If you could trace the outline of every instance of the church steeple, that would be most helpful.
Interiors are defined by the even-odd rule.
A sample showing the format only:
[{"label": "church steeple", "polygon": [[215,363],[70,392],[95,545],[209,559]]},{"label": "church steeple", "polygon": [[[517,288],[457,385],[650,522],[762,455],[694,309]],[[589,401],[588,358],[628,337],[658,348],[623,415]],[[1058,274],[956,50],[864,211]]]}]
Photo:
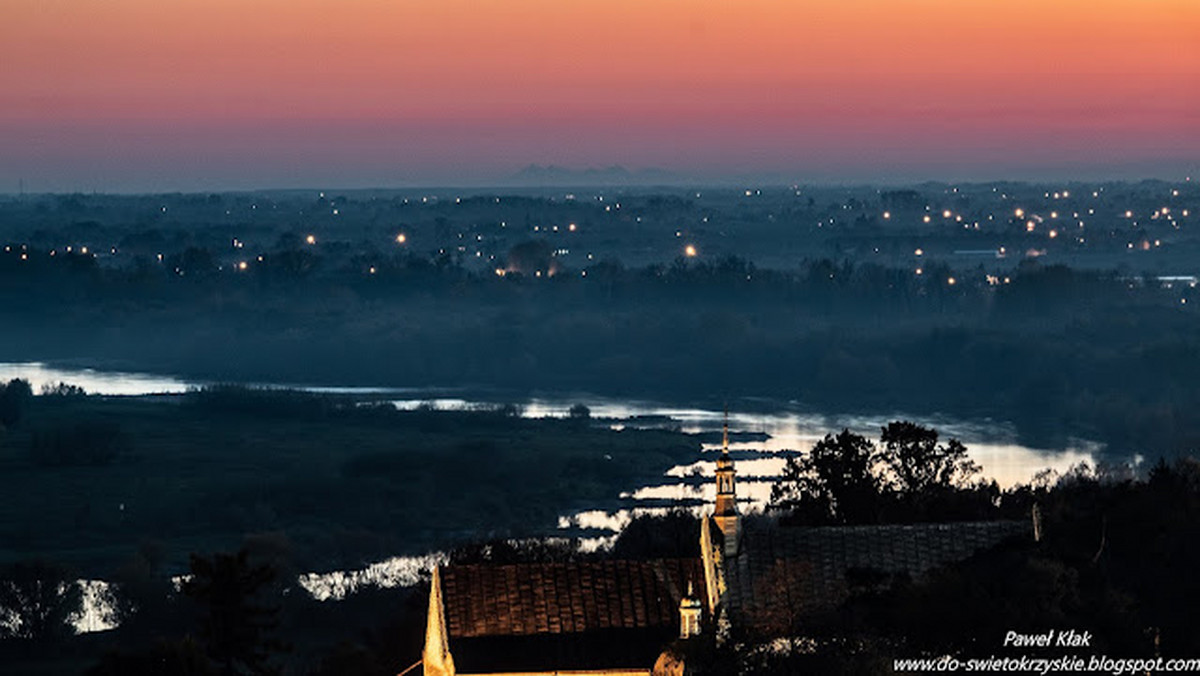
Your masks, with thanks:
[{"label": "church steeple", "polygon": [[455,676],[456,672],[454,662],[449,649],[439,570],[438,566],[434,567],[431,583],[425,645],[422,656],[424,675],[429,676]]},{"label": "church steeple", "polygon": [[716,464],[716,500],[714,512],[714,519],[724,535],[725,542],[723,548],[726,556],[733,556],[737,552],[740,526],[736,503],[735,470],[729,451],[728,411],[726,407],[723,427],[722,450]]}]

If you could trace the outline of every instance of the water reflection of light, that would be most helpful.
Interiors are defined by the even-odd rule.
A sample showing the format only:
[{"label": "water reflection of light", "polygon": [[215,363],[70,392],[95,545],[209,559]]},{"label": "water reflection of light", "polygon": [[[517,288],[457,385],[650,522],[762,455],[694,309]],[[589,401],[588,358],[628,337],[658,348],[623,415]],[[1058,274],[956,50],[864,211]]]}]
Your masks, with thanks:
[{"label": "water reflection of light", "polygon": [[[620,497],[638,500],[665,500],[698,501],[703,502],[706,509],[715,499],[715,484],[710,482],[701,485],[677,484],[667,484],[641,487],[631,492],[622,493]],[[762,509],[769,499],[773,482],[767,481],[738,481],[736,490],[739,502],[747,502],[751,509]]]},{"label": "water reflection of light", "polygon": [[971,458],[981,466],[983,476],[989,479],[995,479],[1002,489],[1029,482],[1035,473],[1043,469],[1051,469],[1061,474],[1071,467],[1081,462],[1095,463],[1095,454],[1099,449],[1097,444],[1077,440],[1069,448],[1053,451],[1040,451],[1013,444],[997,443],[982,443],[968,444],[968,452]]},{"label": "water reflection of light", "polygon": [[[419,582],[421,573],[449,561],[445,553],[435,552],[423,556],[390,558],[357,570],[304,574],[297,578],[298,585],[318,601],[339,600],[365,587],[387,588],[413,585]],[[109,630],[117,627],[110,583],[99,580],[80,580],[82,599],[81,610],[70,618],[76,633],[86,633]],[[611,544],[611,537],[588,538],[587,545],[594,548]],[[181,590],[183,582],[190,576],[175,576],[171,580],[177,592]]]},{"label": "water reflection of light", "polygon": [[[914,420],[938,430],[943,439],[956,438],[962,441],[987,478],[994,478],[1003,488],[1029,481],[1036,472],[1047,467],[1061,473],[1081,461],[1093,462],[1100,445],[1085,441],[1072,441],[1065,449],[1041,451],[1018,445],[1012,426],[990,420],[966,421],[939,415],[913,417],[898,411],[888,415],[826,415],[800,411],[793,402],[767,401],[760,404],[777,408],[773,413],[730,412],[728,418],[731,430],[767,434],[767,439],[746,441],[735,438],[729,447],[737,452],[738,492],[748,510],[760,508],[769,499],[771,480],[781,475],[786,458],[780,451],[807,452],[823,435],[845,429],[876,439],[882,426],[893,420]],[[648,401],[565,395],[555,398],[534,398],[522,403],[521,415],[527,418],[568,417],[570,408],[578,403],[588,407],[592,417],[617,430],[629,428],[675,428],[694,434],[720,432],[725,415],[722,411],[666,406]],[[28,380],[36,393],[42,386],[68,382],[95,394],[130,395],[183,392],[199,383],[165,376],[74,368],[54,368],[38,362],[0,364],[0,383],[19,377]],[[587,510],[559,519],[558,528],[605,531],[614,534],[579,539],[580,547],[589,550],[610,545],[615,537],[635,516],[667,514],[673,508],[635,506],[638,500],[709,502],[713,499],[711,481],[698,486],[680,481],[635,488],[624,496],[634,504],[614,512]],[[416,583],[420,570],[445,559],[439,553],[420,557],[398,557],[357,570],[304,575],[298,583],[317,599],[338,599],[362,585],[392,586]],[[405,398],[392,401],[399,409],[414,409],[425,404],[441,410],[493,409],[497,398],[493,392],[493,402],[444,396],[447,390],[368,387],[319,387],[255,384],[262,387],[294,387],[316,392],[365,396],[392,395]],[[85,584],[86,608],[75,621],[78,631],[94,631],[111,628],[111,607],[106,610],[107,586],[99,580]],[[693,475],[713,476],[712,460],[698,457],[695,461],[667,469],[663,479],[681,479]],[[682,507],[699,515],[709,508],[705,503]],[[702,444],[707,456],[720,449],[719,442]]]},{"label": "water reflection of light", "polygon": [[438,410],[467,410],[475,408],[485,408],[485,406],[462,399],[458,398],[432,398],[430,399],[423,399],[401,400],[391,402],[398,410],[415,410],[422,407],[431,407]]},{"label": "water reflection of light", "polygon": [[[892,420],[916,420],[939,431],[943,438],[956,438],[966,443],[973,459],[983,467],[983,474],[1005,486],[1025,481],[1035,472],[1046,467],[1061,471],[1080,461],[1092,460],[1099,446],[1088,442],[1074,442],[1065,449],[1044,452],[1024,447],[1010,441],[1016,436],[1011,426],[989,420],[969,421],[937,415],[916,417],[899,412],[883,415],[825,415],[795,410],[794,402],[766,401],[779,410],[770,413],[729,412],[731,430],[764,433],[770,437],[761,441],[732,441],[730,449],[768,453],[786,450],[806,451],[825,434],[845,428],[874,439],[883,425]],[[691,433],[719,432],[724,420],[723,411],[663,405],[643,400],[612,399],[587,395],[563,395],[559,397],[535,397],[523,403],[522,415],[527,418],[566,417],[571,407],[579,403],[588,407],[593,418],[610,419],[610,428],[618,430],[635,427],[676,427]],[[183,392],[196,384],[173,377],[75,368],[55,368],[39,362],[0,363],[0,382],[18,378],[28,379],[36,392],[43,386],[66,382],[82,386],[88,393],[128,395]],[[454,397],[439,396],[435,390],[425,390],[431,397],[417,398],[424,391],[412,388],[349,387],[297,387],[316,392],[367,396],[392,393],[412,397],[391,401],[400,409],[413,409],[426,404],[438,409],[489,409],[496,404]],[[772,459],[738,459],[740,476],[774,477],[782,470],[781,461]],[[671,468],[666,476],[680,476],[698,463]],[[705,450],[720,449],[716,442],[704,445]],[[707,477],[712,469],[700,467]],[[285,385],[257,384],[264,387]]]},{"label": "water reflection of light", "polygon": [[661,500],[702,500],[714,491],[706,490],[707,486],[682,484],[647,486],[639,488],[631,492],[623,492],[620,497],[624,499],[630,498],[638,500],[656,499]]},{"label": "water reflection of light", "polygon": [[413,557],[395,557],[373,564],[362,569],[349,571],[336,571],[325,573],[310,573],[300,576],[298,580],[299,585],[318,601],[339,600],[363,587],[378,587],[387,588],[412,585],[418,582],[422,571],[447,562],[447,556],[442,553],[432,553],[423,556]]},{"label": "water reflection of light", "polygon": [[116,610],[112,604],[111,583],[99,580],[79,580],[81,591],[81,606],[79,611],[73,615],[69,619],[76,633],[86,633],[110,630],[117,626],[115,619]]},{"label": "water reflection of light", "polygon": [[[737,474],[739,478],[739,486],[743,477],[765,477],[774,478],[782,474],[787,458],[782,456],[744,459],[740,458],[735,459]],[[715,464],[709,460],[700,460],[687,465],[680,465],[670,468],[665,474],[666,476],[681,478],[692,476],[715,477]]]},{"label": "water reflection of light", "polygon": [[39,362],[21,363],[0,363],[0,381],[7,382],[13,379],[23,379],[29,382],[34,393],[39,393],[43,387],[51,387],[64,382],[82,387],[86,392],[113,395],[132,395],[185,392],[190,384],[172,377],[114,371],[98,371],[91,369],[71,369],[55,368]]},{"label": "water reflection of light", "polygon": [[560,516],[558,520],[559,529],[601,530],[619,533],[635,518],[639,516],[662,516],[678,509],[685,509],[699,513],[700,506],[694,508],[682,507],[636,507],[609,512],[602,510],[586,510],[567,516]]}]

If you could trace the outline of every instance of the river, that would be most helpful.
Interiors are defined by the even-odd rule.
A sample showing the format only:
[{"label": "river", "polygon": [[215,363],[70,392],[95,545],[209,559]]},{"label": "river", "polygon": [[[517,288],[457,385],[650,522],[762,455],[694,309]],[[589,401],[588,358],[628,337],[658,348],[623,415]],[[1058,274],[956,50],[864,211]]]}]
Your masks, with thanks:
[{"label": "river", "polygon": [[[450,389],[319,387],[285,383],[251,383],[262,387],[282,387],[383,399],[405,409],[424,405],[448,409],[492,406],[499,402],[519,404],[522,416],[533,418],[566,416],[572,405],[585,404],[595,422],[613,427],[668,427],[688,433],[705,433],[712,441],[702,446],[711,456],[720,450],[719,433],[727,420],[734,438],[754,438],[731,442],[738,471],[738,493],[746,509],[761,509],[769,497],[771,484],[784,468],[787,451],[805,451],[825,434],[846,428],[873,438],[889,420],[912,420],[939,430],[943,438],[956,437],[968,447],[971,458],[982,467],[983,475],[1005,487],[1029,481],[1035,473],[1046,468],[1061,472],[1080,462],[1093,462],[1100,445],[1086,440],[1073,440],[1064,448],[1036,449],[1017,444],[1015,430],[1004,421],[959,419],[935,415],[915,417],[899,411],[885,415],[831,414],[813,412],[794,401],[746,400],[729,411],[673,406],[659,402],[570,394],[512,397],[494,391]],[[698,511],[715,496],[712,482],[695,480],[713,475],[713,462],[703,459],[670,468],[657,481],[630,487],[619,496],[625,507],[615,510],[587,509],[561,515],[558,526],[564,534],[579,537],[583,547],[605,546],[634,515],[668,510],[664,504],[680,503]],[[89,394],[123,396],[182,393],[207,383],[169,376],[110,370],[56,366],[38,362],[0,363],[0,381],[22,378],[29,381],[35,393],[63,382],[81,387]],[[318,599],[339,598],[363,583],[387,586],[414,583],[418,569],[440,559],[439,553],[418,557],[396,557],[359,570],[301,575],[300,584]],[[106,629],[102,609],[92,608],[77,624],[83,630]]]}]

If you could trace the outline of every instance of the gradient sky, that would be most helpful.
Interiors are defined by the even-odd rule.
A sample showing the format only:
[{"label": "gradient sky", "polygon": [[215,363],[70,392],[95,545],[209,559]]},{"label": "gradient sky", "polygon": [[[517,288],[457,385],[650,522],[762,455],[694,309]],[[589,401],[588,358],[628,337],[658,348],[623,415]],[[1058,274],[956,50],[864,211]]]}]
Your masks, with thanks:
[{"label": "gradient sky", "polygon": [[45,0],[4,0],[0,20],[0,192],[83,190],[106,191],[488,183],[534,162],[580,168],[619,164],[635,169],[655,166],[704,179],[769,175],[795,181],[1180,176],[1200,168],[1200,0]]}]

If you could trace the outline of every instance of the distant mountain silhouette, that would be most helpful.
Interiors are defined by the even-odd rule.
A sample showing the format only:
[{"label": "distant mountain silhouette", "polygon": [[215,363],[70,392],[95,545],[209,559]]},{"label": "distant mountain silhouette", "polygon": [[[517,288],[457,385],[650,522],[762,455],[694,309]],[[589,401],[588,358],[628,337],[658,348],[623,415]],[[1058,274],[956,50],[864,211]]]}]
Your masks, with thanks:
[{"label": "distant mountain silhouette", "polygon": [[632,171],[623,166],[616,165],[600,168],[573,169],[554,165],[529,164],[514,174],[509,178],[513,183],[525,185],[592,185],[603,184],[626,185],[645,185],[678,183],[687,181],[687,177],[659,168],[650,168]]}]

